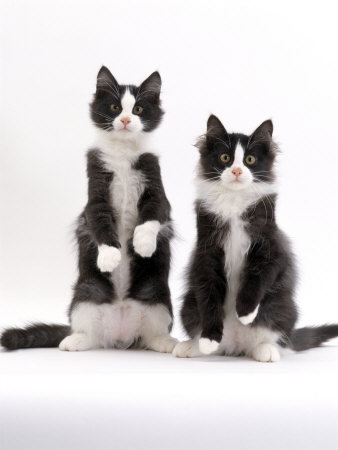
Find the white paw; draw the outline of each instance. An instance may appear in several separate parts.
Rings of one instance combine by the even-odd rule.
[[[172,353],[174,357],[183,358],[187,358],[197,356],[194,351],[194,344],[193,340],[186,340],[188,341],[178,342],[174,348]]]
[[[178,341],[174,338],[168,335],[164,335],[162,336],[158,336],[154,338],[147,344],[147,348],[154,351],[162,353],[172,353],[172,352]]]
[[[276,345],[267,343],[266,343],[258,345],[253,351],[252,354],[253,358],[257,361],[264,362],[278,362],[280,359],[280,354],[278,349]]]
[[[103,272],[112,272],[116,268],[119,263],[121,259],[121,254],[120,250],[115,247],[103,244],[98,247],[97,267]]]
[[[151,257],[154,252],[155,252],[157,243],[157,235],[159,231],[160,227],[160,223],[157,221],[148,221],[143,224],[136,227],[134,231],[133,244],[136,253],[143,257]]]
[[[258,305],[255,310],[251,313],[245,316],[238,317],[239,321],[244,325],[247,325],[252,323],[255,319],[258,313],[259,307],[259,305]]]
[[[83,333],[73,333],[73,334],[63,339],[61,343],[59,345],[59,349],[63,351],[83,351],[88,350],[92,347],[89,339],[87,335]]]
[[[217,341],[208,339],[209,338],[200,338],[199,341],[199,348],[200,352],[207,355],[212,353],[218,349],[219,345],[219,344]]]

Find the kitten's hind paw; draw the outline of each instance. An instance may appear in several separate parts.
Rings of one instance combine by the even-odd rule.
[[[198,349],[195,341],[191,339],[186,341],[180,342],[177,343],[172,353],[174,357],[181,358],[187,358],[196,357],[201,355]]]
[[[254,348],[252,355],[253,359],[260,362],[278,362],[280,359],[280,354],[278,349],[276,345],[268,343],[263,343]]]
[[[150,350],[151,350],[162,353],[172,353],[173,350],[177,343],[177,340],[169,335],[161,335],[153,338],[146,344],[146,347]]]
[[[98,247],[97,267],[103,272],[112,272],[118,265],[121,259],[121,254],[120,250],[115,247],[103,244]]]
[[[89,338],[86,334],[82,333],[74,333],[69,336],[63,339],[59,345],[59,349],[63,351],[83,351],[88,350],[92,348],[92,345]]]
[[[212,353],[216,351],[219,347],[219,342],[215,341],[216,340],[211,340],[207,338],[200,338],[199,341],[199,348],[200,352],[207,355]]]
[[[258,305],[255,310],[247,315],[243,316],[238,316],[239,321],[244,325],[248,325],[252,323],[255,319],[258,313],[259,307],[259,305]]]

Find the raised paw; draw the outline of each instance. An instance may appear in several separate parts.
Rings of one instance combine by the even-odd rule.
[[[121,254],[120,250],[115,247],[103,244],[98,247],[97,265],[101,272],[112,272],[118,265],[121,259]]]
[[[203,337],[199,339],[199,349],[201,353],[208,355],[216,351],[219,347],[219,342],[215,341],[216,340],[211,340],[208,338],[203,338]]]
[[[252,357],[257,361],[264,362],[278,362],[280,359],[280,354],[277,346],[273,344],[267,343],[262,343],[264,344],[260,344],[256,347],[254,349],[252,353]]]
[[[86,334],[82,333],[73,333],[73,334],[63,339],[59,345],[59,349],[63,351],[83,351],[88,350],[92,348],[89,337]]]
[[[172,352],[178,341],[174,338],[168,335],[160,335],[162,336],[157,336],[150,340],[146,345],[146,347],[150,350],[156,351],[162,353],[172,353]]]
[[[157,242],[157,235],[160,228],[160,223],[157,221],[148,221],[143,224],[136,227],[134,231],[133,242],[134,249],[136,253],[143,257],[151,257],[156,250]]]
[[[248,315],[242,316],[238,316],[239,321],[244,325],[248,325],[252,323],[255,319],[258,313],[259,307],[259,305],[258,305],[253,312],[249,313]]]

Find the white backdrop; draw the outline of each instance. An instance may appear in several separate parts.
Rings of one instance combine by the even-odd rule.
[[[157,133],[154,146],[160,154],[165,187],[173,208],[173,216],[179,238],[173,244],[174,258],[171,282],[174,303],[177,308],[182,290],[182,274],[195,234],[193,174],[198,155],[193,145],[197,137],[205,131],[206,121],[211,112],[219,116],[228,130],[249,133],[265,119],[272,118],[275,126],[275,137],[283,150],[279,160],[280,194],[278,208],[278,222],[292,239],[299,263],[300,275],[297,297],[302,314],[301,324],[314,324],[338,320],[337,269],[338,241],[338,179],[337,175],[338,157],[337,111],[338,101],[338,3],[334,1],[273,1],[269,0],[197,1],[35,0],[0,0],[1,74],[0,93],[1,178],[0,183],[1,259],[0,326],[21,325],[27,320],[63,321],[76,274],[75,254],[72,249],[72,222],[86,203],[85,152],[92,142],[94,129],[89,120],[88,104],[95,89],[96,74],[102,64],[107,65],[120,83],[139,83],[155,70],[160,70],[163,82],[163,105],[166,112],[163,123]],[[177,326],[174,334],[181,335]]]

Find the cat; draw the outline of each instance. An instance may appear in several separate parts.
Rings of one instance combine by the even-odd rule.
[[[173,319],[172,307],[168,279],[170,264],[170,241],[173,235],[173,228],[170,213],[171,208],[163,187],[158,157],[151,151],[148,138],[160,123],[163,115],[160,98],[161,80],[159,73],[155,71],[139,86],[119,84],[109,70],[103,66],[98,72],[96,90],[90,109],[91,118],[97,130],[97,138],[94,146],[87,152],[88,201],[84,210],[77,220],[76,235],[78,246],[78,264],[79,274],[69,312],[70,326],[58,325],[36,324],[23,329],[8,329],[2,334],[1,343],[7,349],[57,346],[64,351],[78,351],[105,347],[128,348],[137,346],[155,351],[171,353],[177,341],[170,336]]]
[[[197,143],[200,153],[196,176],[197,190],[196,212],[197,218],[197,242],[187,270],[187,285],[181,310],[181,319],[184,327],[191,339],[177,344],[173,352],[175,357],[191,357],[207,354],[245,355],[261,362],[274,362],[280,360],[280,347],[288,347],[299,351],[318,346],[323,342],[338,335],[338,325],[328,325],[319,327],[296,329],[297,311],[294,299],[296,279],[295,261],[288,239],[276,224],[275,209],[277,194],[274,164],[278,149],[272,138],[273,126],[271,120],[264,121],[250,136],[242,134],[228,133],[219,119],[212,114],[207,121],[207,133]]]

